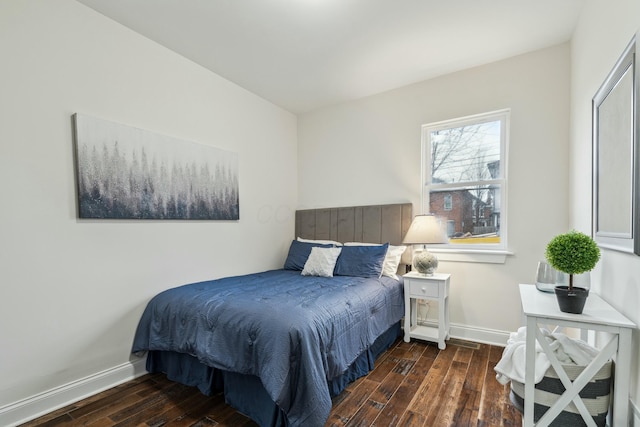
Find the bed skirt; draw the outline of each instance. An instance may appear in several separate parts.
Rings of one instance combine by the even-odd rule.
[[[286,414],[275,404],[268,394],[257,376],[240,374],[221,370],[202,364],[194,357],[189,354],[166,351],[149,351],[146,364],[147,371],[154,373],[160,372],[165,373],[168,379],[183,384],[196,387],[205,395],[211,395],[223,390],[226,403],[251,418],[262,427],[275,427],[288,426]],[[401,334],[400,321],[377,338],[375,342],[352,363],[345,373],[329,381],[329,392],[332,398],[342,392],[350,382],[369,373],[374,367],[375,360],[396,341]]]

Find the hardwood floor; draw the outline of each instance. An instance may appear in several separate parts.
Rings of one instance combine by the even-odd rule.
[[[498,383],[493,368],[502,355],[502,347],[451,340],[444,351],[440,351],[435,344],[418,341],[407,343],[399,340],[380,357],[371,373],[349,385],[342,394],[334,398],[332,410],[326,426],[410,426],[433,427],[445,426],[478,427],[521,426],[521,416],[509,402],[508,396],[509,388]],[[23,427],[68,426],[172,426],[257,426],[254,422],[225,404],[221,393],[207,398],[195,389],[169,381],[161,374],[149,374],[111,389],[27,423]]]

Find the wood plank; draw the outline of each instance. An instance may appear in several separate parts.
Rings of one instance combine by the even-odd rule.
[[[476,407],[479,406],[480,397],[480,393],[463,387],[458,397],[457,402],[456,412],[454,417],[457,421],[458,425],[472,427],[477,426],[477,417],[478,411]]]
[[[473,355],[469,364],[469,368],[465,379],[464,388],[478,392],[482,390],[483,385],[485,378],[485,372],[489,369],[493,370],[493,366],[488,366],[489,352],[489,345],[481,344],[478,350],[473,351]]]
[[[378,382],[370,381],[365,378],[356,389],[350,393],[349,397],[332,409],[327,424],[333,426],[345,426],[349,421],[366,401],[370,395],[379,385]]]
[[[431,353],[434,359],[437,354],[437,343],[430,343],[423,341],[415,340],[411,343],[413,344],[407,351],[404,356],[404,358],[411,360],[417,361],[425,352]],[[431,347],[431,349],[428,348]],[[430,352],[433,351],[433,353]]]
[[[147,383],[142,383],[129,389],[123,389],[122,392],[106,397],[105,399],[96,401],[88,405],[83,406],[69,413],[74,419],[74,425],[83,426],[89,425],[98,419],[106,418],[110,415],[115,414],[122,410],[143,399],[138,393],[142,390],[148,389],[148,387],[158,387],[159,385],[152,380]],[[163,388],[169,387],[171,385],[165,382]]]
[[[374,392],[370,395],[370,400],[381,403],[385,404],[389,401],[405,378],[406,378],[406,374],[402,374],[395,372],[391,372]]]
[[[382,382],[389,373],[391,373],[396,366],[400,360],[387,357],[381,363],[377,363],[374,370],[366,377],[370,380],[378,382]]]
[[[446,427],[452,425],[458,425],[455,418],[457,408],[457,404],[463,384],[468,365],[466,363],[457,361],[454,359],[447,372],[438,392],[438,397],[434,400],[436,402],[426,420],[426,425],[437,427]]]
[[[179,418],[199,405],[206,401],[210,404],[211,411],[214,411],[222,406],[225,406],[224,398],[221,393],[209,398],[201,394],[194,394],[193,391],[185,400],[175,402],[175,405],[171,406],[163,412],[159,411],[147,420],[147,424],[151,427],[159,427],[164,425],[171,421]]]
[[[459,346],[456,352],[454,357],[454,361],[460,362],[465,364],[467,365],[469,364],[471,360],[473,355],[473,351],[471,348]]]
[[[404,359],[408,358],[412,354],[411,351],[415,343],[407,343],[401,340],[390,352],[389,357],[397,359]]]
[[[462,391],[458,400],[458,406],[456,412],[456,417],[462,425],[476,426],[477,422],[485,376],[486,369],[493,369],[493,366],[488,367],[489,345],[481,344],[478,349],[473,352],[465,378]]]
[[[204,399],[195,404],[180,416],[162,425],[168,427],[190,427],[194,424],[204,419],[210,413],[211,405],[210,399]],[[221,415],[225,415],[223,411],[231,409],[227,405],[223,405],[221,411]]]
[[[22,424],[22,427],[30,427],[36,423],[40,426],[51,425],[59,425],[65,420],[69,420],[73,419],[68,413],[82,406],[85,406],[96,401],[104,399],[114,394],[119,393],[138,384],[146,381],[153,382],[156,380],[148,376],[144,376],[132,380],[87,398],[81,401],[59,409],[48,414],[44,415],[36,420]],[[51,420],[51,424],[46,423]]]
[[[394,348],[390,354],[390,356],[399,359],[418,360],[426,351],[434,359],[437,355],[438,351],[437,348],[437,344],[429,342],[417,340],[414,340],[409,343],[403,341]]]
[[[144,412],[149,408],[153,408],[162,403],[162,401],[167,399],[171,400],[176,396],[178,396],[180,392],[185,390],[186,386],[176,383],[163,390],[158,390],[158,391],[132,403],[128,406],[109,416],[114,422],[119,423],[124,420],[137,416],[140,412]]]
[[[399,421],[397,425],[400,427],[421,427],[425,426],[426,420],[425,415],[411,411],[406,411],[402,417]]]
[[[376,418],[384,407],[385,404],[371,400],[367,400],[360,408],[353,417],[349,420],[348,425],[350,427],[367,427],[371,426]]]
[[[440,351],[435,359],[424,380],[417,392],[415,397],[408,407],[409,410],[428,416],[432,409],[439,403],[434,397],[438,395],[439,390],[450,367],[454,357],[456,347],[451,346],[446,349],[450,351]]]
[[[91,419],[93,420],[86,426],[93,427],[111,427],[115,424],[114,423],[110,418],[106,417],[104,418],[100,418],[96,420]],[[86,425],[84,424],[79,424],[75,422],[72,422],[71,425],[73,426],[82,425]]]
[[[378,417],[375,421],[375,425],[382,426],[393,426],[398,424],[401,420],[407,408],[414,398],[422,383],[425,377],[429,371],[433,363],[434,359],[422,356],[413,366],[413,369],[401,384],[385,406]]]
[[[507,389],[495,379],[495,371],[492,369],[501,358],[502,350],[493,346],[489,348],[488,363],[488,368],[485,372],[484,384],[482,397],[478,415],[478,419],[487,426],[502,426],[502,407],[504,402],[501,398]]]
[[[176,384],[180,387],[169,388],[165,391],[156,393],[148,396],[145,401],[139,403],[136,408],[132,408],[120,412],[110,417],[116,423],[115,426],[122,427],[129,425],[136,425],[144,423],[159,413],[164,413],[168,410],[184,401],[191,395],[192,391],[189,387],[180,384]]]

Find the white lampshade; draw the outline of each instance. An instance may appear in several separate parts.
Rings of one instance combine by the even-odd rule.
[[[403,243],[414,245],[437,244],[448,243],[448,237],[441,221],[435,215],[417,215],[413,220],[411,225],[404,238]],[[438,265],[438,261],[435,255],[425,249],[421,251],[414,251],[413,260],[412,264],[416,271],[428,276],[432,275],[435,271]]]
[[[435,215],[430,214],[428,215],[419,215],[415,216],[404,238],[403,243],[408,244],[439,244],[448,243],[448,237],[442,223]]]

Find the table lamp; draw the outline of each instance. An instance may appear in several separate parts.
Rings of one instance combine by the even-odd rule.
[[[424,245],[422,250],[413,249],[413,268],[418,272],[428,276],[433,275],[438,264],[437,257],[426,249],[426,244],[443,244],[449,242],[446,232],[439,218],[432,214],[420,215],[415,216],[404,238],[403,243],[413,245]]]

